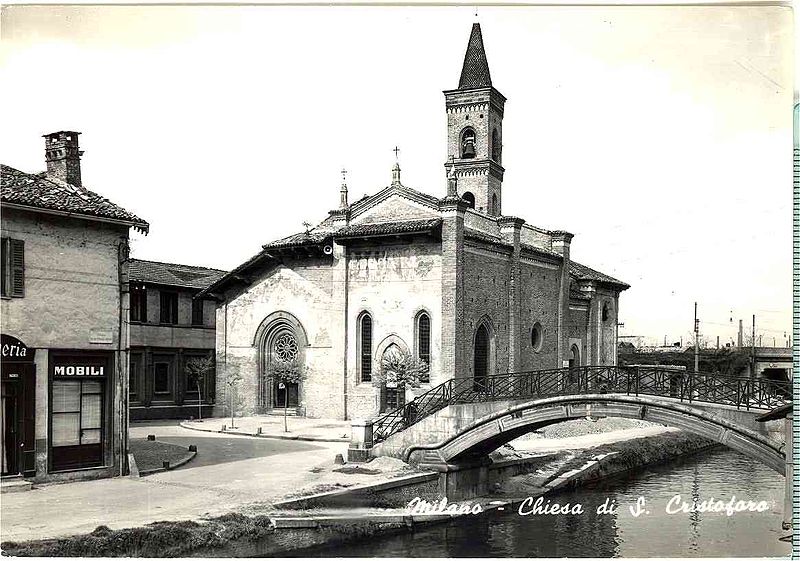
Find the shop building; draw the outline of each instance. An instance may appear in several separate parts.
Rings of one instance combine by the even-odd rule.
[[[129,388],[131,420],[170,419],[184,419],[211,416],[215,394],[215,374],[214,370],[216,302],[210,298],[193,298],[196,294],[221,278],[225,271],[201,267],[133,259],[130,264],[131,326],[130,381]],[[209,369],[200,371],[196,368],[201,359],[210,359]]]
[[[62,131],[45,135],[46,173],[26,173],[3,164],[0,173],[2,212],[2,364],[2,473],[4,477],[22,476],[37,482],[115,476],[127,473],[128,389],[128,272],[129,235],[131,228],[146,234],[149,223],[82,186],[78,132]]]

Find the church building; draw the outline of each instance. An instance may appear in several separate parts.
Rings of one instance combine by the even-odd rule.
[[[402,184],[400,165],[395,165],[390,186],[351,204],[345,183],[341,185],[339,205],[319,225],[264,245],[261,251],[197,295],[216,297],[217,415],[226,414],[230,388],[225,377],[242,377],[235,387],[237,413],[266,413],[285,405],[308,417],[351,419],[372,417],[453,377],[473,377],[477,388],[487,377],[513,372],[584,365],[615,365],[619,295],[628,285],[570,259],[571,233],[546,230],[503,213],[503,123],[505,98],[492,84],[479,24],[472,27],[458,87],[444,92],[447,121],[446,189],[430,194]],[[396,387],[380,374],[388,358],[406,356],[428,365],[415,389]],[[296,382],[282,382],[270,374],[286,364],[298,365],[303,378]]]

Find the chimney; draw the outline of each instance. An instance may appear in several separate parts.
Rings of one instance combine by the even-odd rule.
[[[80,158],[84,152],[79,150],[78,138],[79,132],[69,131],[60,131],[44,135],[46,156],[47,171],[48,175],[55,177],[65,182],[78,187],[82,186],[81,179]]]

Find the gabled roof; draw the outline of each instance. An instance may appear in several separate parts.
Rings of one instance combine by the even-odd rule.
[[[227,271],[196,266],[168,263],[135,259],[131,259],[130,263],[129,278],[131,282],[147,283],[185,288],[204,289],[219,280],[225,275]]]
[[[382,189],[375,194],[366,196],[350,205],[351,217],[354,219],[379,203],[395,195],[406,198],[438,211],[438,207],[440,199],[418,190],[399,184],[392,184]]]
[[[479,23],[474,23],[471,32],[465,56],[459,83],[458,89],[472,89],[492,86],[489,68],[484,48],[480,25]]]
[[[45,173],[29,174],[0,163],[0,201],[5,204],[58,213],[64,213],[102,221],[118,222],[135,228],[145,233],[149,231],[149,223],[98,194],[85,188],[69,184]]]
[[[580,280],[590,280],[611,285],[625,289],[630,288],[630,285],[574,261],[570,261],[570,274],[574,277]]]

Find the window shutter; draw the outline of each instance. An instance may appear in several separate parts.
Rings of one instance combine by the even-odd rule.
[[[11,297],[24,297],[25,293],[24,255],[24,240],[11,239],[10,242],[11,282]]]

